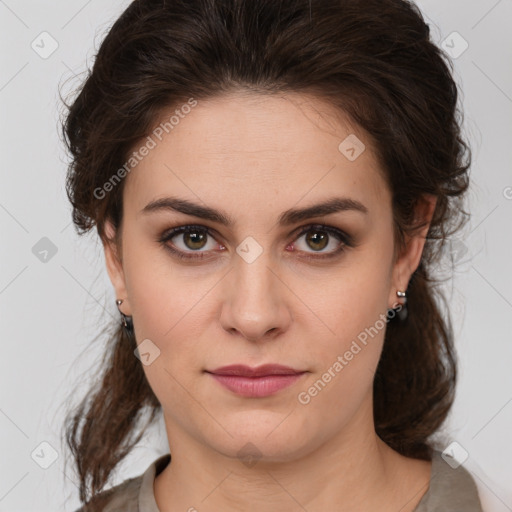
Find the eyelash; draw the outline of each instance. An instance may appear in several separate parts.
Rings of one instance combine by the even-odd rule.
[[[341,243],[340,247],[334,251],[326,254],[307,254],[300,257],[309,260],[324,260],[334,258],[341,255],[345,251],[347,247],[355,247],[354,241],[351,236],[335,227],[318,224],[312,224],[303,227],[294,240],[299,238],[309,232],[316,230],[328,233],[338,239]],[[193,232],[199,232],[215,238],[213,232],[205,226],[195,225],[184,225],[167,230],[158,240],[163,246],[175,256],[183,260],[200,260],[209,257],[204,255],[206,251],[200,252],[198,250],[196,254],[185,252],[171,247],[167,242],[179,234]]]

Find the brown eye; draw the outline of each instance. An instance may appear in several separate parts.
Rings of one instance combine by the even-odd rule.
[[[353,241],[349,235],[334,227],[318,225],[307,226],[301,231],[296,240],[298,240],[305,234],[303,247],[299,244],[294,243],[298,250],[304,253],[304,258],[327,258],[335,256],[344,251],[345,247],[353,247]],[[330,245],[332,250],[325,250]]]
[[[192,226],[181,226],[168,231],[158,240],[168,249],[183,259],[196,257],[203,258],[208,251],[202,249],[212,249],[216,247],[214,242],[210,248],[207,248],[208,242],[208,237],[214,238],[207,228]]]

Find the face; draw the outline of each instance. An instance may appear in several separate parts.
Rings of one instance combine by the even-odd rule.
[[[161,141],[153,135],[156,144],[127,177],[123,194],[122,263],[110,245],[105,246],[108,270],[125,315],[132,315],[138,344],[143,342],[146,362],[142,367],[153,390],[162,405],[170,446],[186,438],[232,458],[250,441],[267,460],[290,460],[308,453],[352,428],[373,428],[371,409],[373,376],[382,350],[387,309],[397,304],[396,289],[404,290],[424,248],[422,237],[412,239],[406,251],[394,259],[391,195],[367,135],[321,100],[297,94],[282,96],[232,94],[197,103]],[[273,377],[267,384],[286,383],[281,389],[259,387],[259,396],[249,395],[228,388],[208,372],[233,363],[245,365],[279,364],[304,372],[293,378]],[[343,207],[301,216],[297,212],[335,199]],[[172,197],[221,213],[205,219],[202,212],[167,202]],[[351,134],[366,146],[362,153],[349,142],[341,143]],[[170,230],[190,226],[189,233]]]

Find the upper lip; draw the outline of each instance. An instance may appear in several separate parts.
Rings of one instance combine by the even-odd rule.
[[[221,375],[231,375],[249,377],[257,377],[271,375],[290,375],[304,373],[304,370],[299,370],[286,366],[275,364],[265,364],[254,368],[244,365],[235,364],[221,367],[213,370],[208,370],[206,372]]]

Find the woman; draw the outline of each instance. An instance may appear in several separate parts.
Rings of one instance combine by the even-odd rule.
[[[104,248],[107,267],[122,320],[112,338],[101,381],[67,421],[67,440],[79,469],[81,510],[166,512],[183,511],[429,511],[481,511],[474,480],[461,465],[445,463],[444,446],[432,441],[451,408],[456,384],[456,359],[449,317],[442,315],[433,272],[447,240],[467,219],[461,203],[468,187],[469,149],[461,137],[457,93],[448,61],[429,38],[429,30],[416,6],[403,0],[250,0],[135,0],[115,23],[100,47],[92,72],[69,108],[63,129],[71,156],[67,188],[79,234],[96,227]],[[162,412],[170,450],[139,476],[105,490],[113,470],[142,437],[141,416],[148,411],[150,423]]]

